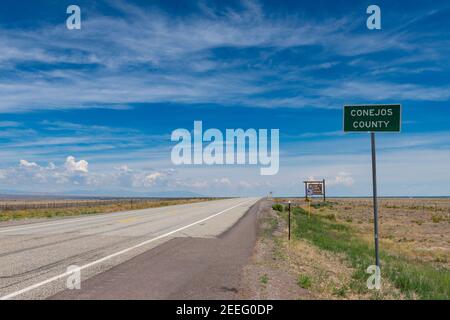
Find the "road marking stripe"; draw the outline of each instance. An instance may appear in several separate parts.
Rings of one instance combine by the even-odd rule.
[[[210,219],[251,201],[254,199],[250,199],[242,202],[236,205],[214,214],[210,216],[187,225],[177,229],[140,243],[131,247],[122,250],[107,256],[84,265],[76,269],[80,271],[82,270],[98,264],[110,259],[128,252],[160,239],[168,236]],[[52,282],[73,274],[73,270],[53,277],[25,288],[4,296],[0,297],[0,300],[7,300]]]
[[[128,218],[119,220],[117,220],[117,222],[122,223],[127,223],[135,221],[140,219],[142,218],[136,217],[132,217]]]

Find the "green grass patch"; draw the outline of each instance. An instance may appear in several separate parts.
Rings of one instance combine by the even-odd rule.
[[[332,289],[333,294],[341,298],[345,298],[347,294],[348,289],[344,286],[340,287],[336,287]]]
[[[268,278],[267,274],[265,274],[260,278],[260,282],[263,284],[267,284],[268,282]]]
[[[272,209],[280,212],[283,212],[284,208],[282,204],[276,203],[278,204],[273,204],[272,207]]]
[[[335,202],[327,201],[322,201],[318,202],[312,202],[310,206],[316,209],[325,208],[332,208],[334,204],[336,204]]]
[[[366,272],[368,266],[374,264],[374,251],[373,246],[357,236],[355,230],[350,226],[338,223],[325,217],[312,214],[309,218],[306,211],[301,208],[294,208],[293,212],[295,221],[293,231],[294,237],[306,239],[319,248],[337,253],[344,253],[355,270],[352,283],[348,285],[360,292],[368,292],[366,281],[369,276]],[[380,251],[382,277],[386,277],[395,286],[408,298],[418,297],[422,299],[450,299],[450,270],[442,268],[437,268],[430,264],[414,261],[385,252]],[[343,289],[338,287],[336,294],[340,296]]]
[[[312,282],[310,277],[306,275],[300,275],[297,280],[297,282],[298,286],[304,289],[308,289],[311,288]]]

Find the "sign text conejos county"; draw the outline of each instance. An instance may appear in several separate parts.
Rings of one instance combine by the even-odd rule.
[[[401,128],[401,105],[397,104],[390,105],[358,105],[344,106],[344,132],[399,132]]]

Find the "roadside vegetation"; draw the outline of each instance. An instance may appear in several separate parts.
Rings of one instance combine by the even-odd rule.
[[[272,206],[272,209],[277,210],[275,211],[283,212],[284,208],[282,204],[277,204],[279,203],[275,204]]]
[[[390,199],[380,202],[380,226],[381,290],[371,290],[367,288],[367,280],[372,275],[366,272],[367,268],[374,264],[373,223],[370,199],[333,199],[326,202],[316,201],[309,203],[301,199],[276,199],[274,203],[268,203],[260,219],[260,233],[251,263],[247,266],[244,279],[245,299],[430,299],[450,299],[450,269],[449,265],[450,231],[449,217],[450,199],[442,200],[426,199],[422,205],[417,200],[403,199]],[[287,203],[291,200],[291,242],[287,239],[288,214]]]
[[[34,218],[47,218],[68,216],[87,215],[102,213],[108,213],[140,209],[161,207],[173,205],[184,204],[213,200],[213,198],[192,198],[188,199],[170,199],[160,200],[138,201],[118,201],[117,203],[113,203],[101,205],[91,205],[87,204],[79,207],[55,208],[45,208],[16,210],[10,210],[0,211],[0,221],[16,220]]]
[[[365,272],[368,266],[374,264],[374,257],[373,246],[358,236],[355,230],[351,227],[334,221],[333,216],[312,214],[310,218],[307,213],[302,207],[293,209],[295,221],[294,234],[297,239],[305,239],[321,249],[340,254],[344,254],[347,259],[355,269],[348,287],[357,292],[367,291],[366,280],[369,275]],[[411,260],[382,250],[380,254],[382,271],[382,278],[386,278],[408,299],[450,299],[450,269],[436,267],[430,264]]]

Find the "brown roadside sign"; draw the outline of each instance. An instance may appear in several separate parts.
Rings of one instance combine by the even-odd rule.
[[[307,188],[309,191],[308,193],[311,195],[323,195],[323,184],[321,183],[308,183]]]

